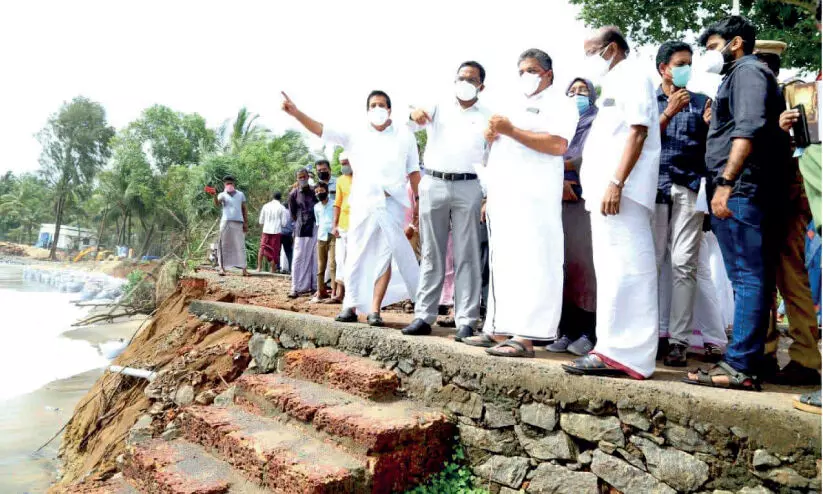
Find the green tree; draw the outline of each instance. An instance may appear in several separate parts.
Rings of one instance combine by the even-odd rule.
[[[227,120],[218,132],[222,145],[224,151],[229,152],[238,153],[250,142],[263,139],[268,135],[269,131],[255,123],[259,118],[259,114],[250,114],[246,107],[242,107],[238,112],[229,132]]]
[[[670,40],[684,39],[687,33],[698,33],[709,24],[731,14],[732,0],[671,0],[663,2],[658,0],[570,0],[572,4],[581,5],[580,18],[589,26],[616,25],[633,40],[642,44],[657,44]],[[757,28],[759,39],[771,39],[785,42],[789,45],[783,56],[783,66],[812,71],[819,71],[821,63],[820,34],[816,27],[814,16],[816,2],[809,0],[741,0],[741,11]]]
[[[216,146],[216,134],[212,129],[208,129],[204,118],[197,114],[185,114],[177,112],[163,105],[154,105],[143,112],[141,118],[129,124],[127,131],[134,134],[143,144],[154,167],[162,174],[173,165],[198,163],[203,155],[214,150]]]
[[[43,148],[40,159],[42,175],[54,189],[55,230],[50,257],[55,260],[61,225],[69,201],[78,197],[90,186],[96,174],[110,155],[109,142],[115,130],[107,124],[105,110],[100,104],[81,96],[75,98],[69,103],[64,103],[58,112],[51,116],[47,124],[38,134],[38,138]]]
[[[23,175],[12,184],[0,197],[0,216],[11,225],[16,225],[15,229],[17,233],[17,242],[31,244],[33,240],[32,233],[48,216],[48,188],[44,182],[33,175]]]

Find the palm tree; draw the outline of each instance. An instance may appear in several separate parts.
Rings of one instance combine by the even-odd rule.
[[[246,107],[241,107],[238,111],[237,115],[231,127],[231,132],[227,137],[228,127],[228,121],[224,122],[219,131],[223,145],[223,150],[227,152],[238,153],[250,142],[266,137],[270,131],[254,123],[259,119],[259,114],[251,114]]]
[[[23,176],[11,191],[0,196],[0,215],[6,216],[10,220],[18,223],[18,243],[31,243],[32,230],[40,224],[46,214],[44,207],[46,186],[32,176]],[[25,231],[25,238],[22,236]]]

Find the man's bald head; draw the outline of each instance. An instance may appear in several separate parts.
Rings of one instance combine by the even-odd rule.
[[[630,50],[628,43],[620,30],[615,26],[606,26],[599,29],[589,38],[584,41],[584,52],[587,57],[595,56],[599,56],[610,62],[609,69],[626,58]]]
[[[613,42],[622,53],[624,57],[628,55],[630,48],[624,36],[618,27],[614,26],[604,26],[596,31],[591,40],[598,42],[601,47],[606,47]]]

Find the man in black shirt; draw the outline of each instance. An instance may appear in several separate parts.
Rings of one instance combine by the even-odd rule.
[[[313,190],[309,185],[309,175],[305,169],[301,169],[296,172],[297,187],[291,191],[288,201],[288,208],[294,222],[294,243],[293,264],[291,268],[292,280],[292,288],[289,298],[295,298],[302,294],[313,292],[317,289],[316,282],[316,240],[314,206],[318,201]]]
[[[711,25],[698,40],[708,51],[706,56],[717,58],[716,66],[724,76],[712,108],[712,118],[707,141],[706,162],[712,184],[711,190],[712,228],[719,241],[727,271],[735,292],[734,330],[724,359],[709,371],[698,370],[688,374],[686,381],[690,383],[749,390],[759,389],[758,375],[762,365],[769,310],[769,296],[773,278],[764,246],[763,229],[766,225],[766,212],[771,200],[770,186],[774,181],[776,164],[781,162],[779,155],[787,150],[778,123],[783,104],[777,82],[773,74],[752,55],[756,37],[756,28],[741,16],[731,16]]]

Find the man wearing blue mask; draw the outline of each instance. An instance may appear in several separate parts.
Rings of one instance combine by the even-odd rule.
[[[705,153],[708,125],[703,119],[709,101],[706,96],[688,91],[686,87],[691,75],[692,49],[688,44],[678,41],[668,41],[660,46],[656,58],[657,70],[663,80],[656,93],[658,108],[660,112],[661,151],[654,221],[655,251],[659,276],[658,297],[660,325],[660,341],[658,355],[663,355],[664,365],[682,367],[687,365],[686,353],[693,327],[693,310],[697,285],[697,266],[704,214],[698,210],[697,198],[702,178],[706,176]]]

